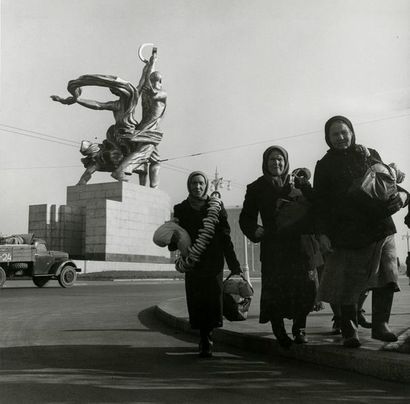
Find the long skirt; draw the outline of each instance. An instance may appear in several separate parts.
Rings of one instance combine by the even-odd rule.
[[[262,263],[262,288],[260,304],[260,313],[259,322],[264,323],[282,318],[295,319],[307,316],[309,312],[313,310],[316,294],[316,283],[313,276],[313,271],[307,271],[305,266],[300,262],[293,262],[288,259],[284,262],[270,263]]]
[[[394,235],[390,235],[363,248],[357,249],[352,249],[338,248],[326,258],[324,269],[320,282],[318,299],[333,304],[339,304],[348,305],[357,304],[360,295],[365,291],[388,286],[392,287],[394,291],[399,291],[398,282],[398,270],[397,259]]]
[[[190,273],[186,273],[185,282],[186,297],[190,324],[193,329],[210,329],[222,327],[223,323],[223,314],[222,310],[223,294],[223,271],[213,276],[204,276],[194,272]]]

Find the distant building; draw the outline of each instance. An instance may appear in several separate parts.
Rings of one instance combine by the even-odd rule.
[[[261,265],[260,262],[260,243],[256,244],[247,239],[242,232],[239,226],[239,216],[242,208],[239,206],[232,207],[225,207],[228,215],[228,222],[231,228],[231,238],[234,245],[235,251],[242,268],[245,266],[245,243],[246,241],[247,255],[247,263],[251,276],[253,272],[260,272]]]

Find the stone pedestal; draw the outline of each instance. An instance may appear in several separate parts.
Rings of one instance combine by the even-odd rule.
[[[93,184],[67,187],[67,204],[62,206],[50,205],[29,205],[29,232],[33,232],[37,236],[45,239],[49,248],[68,252],[72,258],[100,261],[111,261],[165,263],[170,263],[170,255],[167,249],[156,246],[152,240],[153,234],[157,227],[170,219],[170,197],[163,191],[125,182]]]

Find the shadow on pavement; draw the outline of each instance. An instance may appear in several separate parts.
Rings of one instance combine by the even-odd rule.
[[[4,348],[0,349],[1,366],[0,377],[1,401],[7,403],[44,402],[66,403],[71,402],[106,403],[113,402],[186,403],[204,402],[223,403],[226,398],[221,392],[230,392],[235,403],[270,402],[269,395],[276,401],[314,403],[321,402],[326,397],[326,402],[337,401],[342,397],[345,402],[369,402],[389,397],[389,402],[405,402],[409,391],[397,385],[389,392],[377,386],[377,381],[371,381],[365,386],[355,381],[355,377],[347,374],[344,381],[316,377],[315,372],[310,373],[305,370],[292,370],[285,366],[227,353],[220,353],[213,359],[201,360],[190,350],[172,347],[160,348],[147,348],[112,345],[81,345],[77,346],[41,346]],[[304,398],[300,401],[292,401],[292,397]]]

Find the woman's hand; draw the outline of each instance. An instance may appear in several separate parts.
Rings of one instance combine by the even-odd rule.
[[[258,239],[262,239],[264,235],[264,228],[262,226],[258,226],[255,232],[255,238]]]
[[[404,192],[398,192],[398,193],[390,198],[387,202],[387,209],[391,216],[392,215],[401,209],[405,204],[407,200],[407,194]]]
[[[66,98],[63,98],[57,95],[51,95],[50,98],[54,101],[59,102],[62,104],[67,105],[71,105],[75,103],[76,102],[76,98],[71,96]]]
[[[242,273],[242,271],[240,267],[235,267],[237,268],[230,269],[231,275],[241,275]]]

